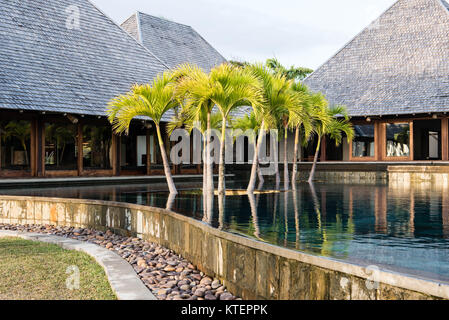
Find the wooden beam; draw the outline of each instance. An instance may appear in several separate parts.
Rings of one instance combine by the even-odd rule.
[[[146,173],[147,175],[151,175],[151,130],[152,129],[148,128],[146,130]]]
[[[444,161],[448,161],[449,159],[449,123],[448,118],[443,118],[441,121],[441,131],[442,137],[441,141],[442,145],[441,147],[442,153],[442,160]]]
[[[322,139],[321,145],[321,149],[320,162],[326,161],[327,156],[326,153],[327,143],[327,139],[325,135]]]
[[[31,176],[36,178],[37,174],[37,134],[37,119],[32,119],[31,122],[30,143],[30,158]]]
[[[77,142],[78,156],[77,158],[78,176],[82,176],[83,174],[83,126],[81,122],[78,122],[77,129]]]
[[[412,121],[409,122],[410,127],[410,131],[409,144],[410,151],[409,160],[412,161],[414,160],[414,122]]]
[[[36,167],[37,171],[37,176],[40,177],[44,177],[45,175],[45,124],[43,120],[42,119],[38,119],[37,124],[37,143],[36,141],[37,149],[37,163]]]
[[[112,133],[112,147],[111,145],[112,151],[112,167],[113,175],[116,176],[120,175],[120,136],[119,136],[114,133]]]

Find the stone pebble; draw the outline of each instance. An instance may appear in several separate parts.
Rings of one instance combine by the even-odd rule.
[[[92,243],[99,245],[115,252],[130,263],[142,281],[153,294],[160,300],[241,300],[227,291],[226,287],[217,279],[213,279],[197,269],[194,265],[171,250],[154,243],[147,242],[139,238],[122,236],[115,234],[110,230],[104,232],[87,228],[81,228],[47,225],[16,225],[0,223],[0,230],[9,230],[23,232],[28,232],[54,235]]]

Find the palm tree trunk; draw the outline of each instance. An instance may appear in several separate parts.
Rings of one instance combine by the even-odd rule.
[[[310,183],[314,182],[313,181],[316,169],[316,167],[318,159],[318,155],[320,150],[321,140],[321,136],[318,136],[318,140],[317,147],[315,153],[314,160],[311,171],[308,181]]]
[[[166,177],[167,182],[170,192],[170,193],[177,194],[177,191],[174,183],[173,180],[170,169],[166,152],[163,140],[161,134],[159,124],[156,124],[156,128],[160,149],[160,150],[163,162],[164,170]]]
[[[272,149],[274,154],[273,154],[275,169],[275,174],[276,190],[279,190],[280,186],[280,182],[279,163],[279,159],[278,140],[278,136],[276,136],[276,140]],[[270,138],[271,140],[271,137]]]
[[[284,188],[285,190],[289,190],[289,179],[288,160],[287,154],[288,142],[288,131],[287,127],[284,127]]]
[[[211,112],[208,112],[207,117],[207,135],[206,154],[207,176],[207,211],[206,211],[208,216],[212,216],[214,196],[214,191],[213,168],[213,161],[211,157]]]
[[[259,148],[263,140],[263,136],[265,131],[263,129],[264,125],[264,121],[262,121],[261,127],[257,141],[255,145],[255,147],[251,173],[249,182],[247,190],[248,193],[253,193],[255,188],[257,172],[259,157],[258,159]]]
[[[203,213],[204,215],[207,211],[207,176],[207,158],[206,154],[207,150],[207,137],[204,133],[203,136],[203,149],[202,153],[203,165]]]
[[[226,127],[226,117],[223,117],[222,122],[222,129],[220,145],[220,149],[219,170],[218,192],[219,195],[224,195],[225,193],[225,159]]]
[[[299,126],[297,126],[295,130],[295,136],[294,155],[293,159],[292,178],[292,189],[295,190],[296,190],[297,175],[298,169],[297,171],[298,154],[299,134]]]
[[[261,190],[264,183],[264,179],[260,166],[260,164],[258,164],[258,166],[257,170],[259,181],[258,190]]]

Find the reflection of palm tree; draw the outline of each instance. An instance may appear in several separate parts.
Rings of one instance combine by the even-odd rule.
[[[298,250],[299,246],[299,242],[300,228],[299,219],[298,200],[298,193],[295,188],[295,190],[293,190],[293,202],[295,218],[296,239],[296,247]]]
[[[284,211],[285,229],[285,233],[284,240],[285,246],[287,246],[288,238],[288,192],[284,192]]]
[[[223,194],[219,194],[218,197],[219,216],[219,229],[223,229],[224,227],[224,222],[225,216],[224,218],[225,212],[225,204],[226,196]]]
[[[172,210],[176,197],[176,194],[174,193],[170,193],[168,197],[166,206],[166,210]]]
[[[254,193],[248,193],[248,197],[250,205],[253,223],[255,228],[254,236],[259,239],[260,239],[260,230],[258,221],[257,210],[257,206],[255,197]]]

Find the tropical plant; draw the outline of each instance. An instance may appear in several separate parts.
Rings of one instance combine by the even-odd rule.
[[[254,113],[256,118],[260,123],[260,132],[256,146],[252,166],[251,175],[247,190],[249,192],[254,192],[257,169],[259,160],[258,155],[262,140],[265,134],[265,130],[273,129],[277,129],[279,124],[279,115],[284,114],[286,110],[296,104],[296,96],[292,94],[290,87],[292,83],[282,75],[278,74],[273,74],[273,72],[265,66],[259,64],[247,67],[247,69],[252,71],[261,81],[263,88],[263,99],[264,103],[253,107]]]
[[[240,134],[244,135],[249,130],[254,133],[259,132],[261,123],[257,119],[254,112],[249,113],[251,114],[246,114],[242,117],[231,121],[231,125],[235,133],[236,132],[241,129]],[[259,180],[259,190],[263,186],[264,180],[260,167],[259,163],[258,165],[257,172]],[[255,134],[248,136],[249,143],[255,145],[256,141],[256,135]],[[237,139],[239,134],[233,136]]]
[[[124,132],[128,133],[132,119],[141,116],[151,118],[155,124],[159,145],[164,167],[165,174],[170,193],[177,194],[176,188],[172,178],[167,155],[161,133],[160,124],[162,118],[167,111],[178,106],[179,102],[174,95],[176,90],[174,73],[170,71],[167,71],[158,75],[150,84],[142,85],[134,85],[131,90],[126,94],[118,96],[109,102],[107,111],[109,120],[111,123],[115,132],[119,134]]]
[[[281,64],[276,58],[271,58],[273,59],[268,59],[266,62],[267,67],[274,71],[274,72],[285,76],[287,79],[296,81],[300,81],[307,77],[307,75],[308,75],[313,72],[313,70],[308,68],[292,66],[288,69]]]
[[[297,82],[292,85],[292,91],[298,94],[297,105],[289,109],[289,120],[288,124],[289,128],[295,132],[294,151],[293,157],[292,178],[292,189],[296,191],[297,167],[299,146],[308,141],[313,130],[312,123],[313,115],[311,115],[311,95],[307,87],[299,82]]]
[[[317,138],[317,145],[313,163],[308,182],[312,184],[315,172],[322,140],[326,136],[335,141],[337,146],[341,144],[344,132],[347,138],[349,144],[353,138],[354,132],[352,125],[349,121],[349,118],[345,107],[341,106],[335,106],[331,108],[328,107],[328,102],[321,93],[312,95],[312,100],[314,120],[314,132]]]
[[[210,215],[213,209],[214,192],[213,169],[213,162],[211,158],[212,120],[212,115],[215,103],[211,98],[210,93],[213,89],[213,85],[209,74],[205,73],[202,69],[197,66],[188,64],[184,64],[175,71],[177,75],[177,87],[176,92],[178,99],[183,102],[182,107],[185,112],[186,117],[195,122],[195,120],[199,121],[199,126],[204,130],[203,135],[203,142],[204,146],[203,153],[203,194],[205,194],[204,212]]]
[[[236,67],[229,64],[223,64],[212,69],[210,73],[211,89],[208,96],[213,102],[219,110],[222,116],[222,129],[220,143],[219,173],[218,194],[225,194],[225,159],[226,129],[232,111],[243,106],[252,106],[256,107],[262,103],[262,92],[259,80],[249,69]]]

